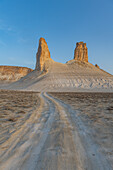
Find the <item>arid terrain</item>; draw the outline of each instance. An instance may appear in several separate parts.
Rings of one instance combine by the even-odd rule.
[[[112,170],[113,168],[113,122],[113,93],[46,93],[10,91],[5,90],[0,92],[0,170],[7,170],[31,170],[35,169],[40,170],[42,169],[47,170],[106,170]]]
[[[32,69],[26,67],[12,66],[0,66],[0,85],[2,85],[4,83],[8,83],[8,84],[12,82],[14,82],[25,76],[29,73],[33,71]]]
[[[79,119],[84,125],[84,129],[79,129],[80,131],[82,130],[84,134],[87,139],[89,138],[95,143],[92,143],[92,147],[96,145],[97,147],[97,151],[103,154],[103,155],[109,162],[110,163],[111,162],[113,169],[113,93],[51,93],[51,95],[62,102],[63,105],[68,104],[68,109],[70,110],[72,106],[73,111],[72,116],[75,121],[78,125],[79,128],[81,128],[79,122],[80,124]],[[96,156],[96,155],[97,154],[93,155]],[[85,148],[88,149],[90,148]]]
[[[10,71],[7,72],[8,67],[1,69],[0,86],[0,163],[0,170],[113,170],[113,75],[101,69],[98,65],[94,65],[88,62],[88,50],[86,43],[80,42],[76,43],[76,47],[74,51],[74,58],[71,60],[64,64],[56,62],[52,60],[48,46],[44,38],[40,38],[38,50],[36,56],[36,68],[28,74],[29,70],[18,68],[10,67]],[[7,81],[3,81],[5,77]]]

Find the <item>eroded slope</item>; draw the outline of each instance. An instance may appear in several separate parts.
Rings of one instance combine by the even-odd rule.
[[[18,80],[22,77],[23,77],[32,71],[34,71],[32,69],[25,67],[11,66],[0,66],[0,81],[1,83],[5,82],[3,83],[8,82],[13,82]]]
[[[83,62],[73,61],[73,60],[65,64],[63,64],[52,61],[50,61],[45,65],[46,71],[39,72],[41,71],[36,70],[26,76],[19,81],[15,83],[13,83],[10,87],[10,89],[22,89],[38,91],[75,91],[78,89],[111,89],[112,92],[113,84],[113,76],[106,72],[96,67],[89,63]]]

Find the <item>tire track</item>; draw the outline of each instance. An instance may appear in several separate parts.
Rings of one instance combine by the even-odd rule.
[[[73,128],[73,136],[76,147],[77,150],[76,150],[78,158],[78,164],[77,169],[82,169],[87,170],[91,169],[92,170],[98,169],[96,170],[112,170],[111,166],[109,162],[106,157],[103,156],[99,151],[100,148],[94,143],[89,129],[86,128],[83,123],[80,119],[75,113],[75,112],[70,106],[55,98],[47,94],[46,95],[54,102],[58,105],[64,110],[70,124]]]
[[[49,108],[48,102],[45,102],[44,96],[43,98],[41,93],[40,96],[41,104],[39,108],[37,108],[37,109],[25,123],[17,132],[13,134],[12,138],[10,140],[10,146],[7,151],[4,155],[0,161],[0,170],[9,170],[32,169],[32,168],[30,165],[33,161],[33,166],[35,165],[35,161],[33,160],[31,156],[36,154],[34,153],[33,152],[34,147],[36,151],[36,147],[38,152],[40,152],[40,147],[43,146],[44,142],[45,138],[46,139],[48,131],[49,131],[49,127],[52,121],[52,115],[49,114],[54,112],[54,107]],[[30,162],[28,169],[26,163],[30,158]],[[7,142],[9,142],[8,140]]]
[[[112,170],[108,162],[104,156],[99,152],[99,148],[93,141],[91,135],[89,135],[89,129],[86,128],[83,123],[80,119],[71,108],[70,106],[57,99],[54,98],[46,93],[41,93],[40,96],[41,104],[38,112],[34,112],[30,118],[26,122],[18,133],[19,139],[15,134],[14,139],[12,137],[11,147],[9,148],[10,152],[8,151],[4,157],[0,169],[7,170],[48,170],[96,170]],[[26,140],[22,143],[22,137]],[[19,145],[18,149],[16,147]],[[8,154],[11,152],[13,154]]]

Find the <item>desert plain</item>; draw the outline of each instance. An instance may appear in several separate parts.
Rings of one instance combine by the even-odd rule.
[[[24,170],[33,169],[68,169],[76,169],[87,170],[85,169],[112,170],[113,168],[113,122],[113,93],[57,93],[52,93],[24,92],[1,90],[0,93],[1,98],[0,99],[0,169],[14,170],[19,169],[26,169]]]

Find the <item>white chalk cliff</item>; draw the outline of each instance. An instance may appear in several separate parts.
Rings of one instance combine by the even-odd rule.
[[[64,64],[56,62],[51,59],[49,49],[46,42],[42,37],[39,41],[39,45],[38,50],[36,57],[36,69],[32,72],[17,82],[10,85],[10,89],[21,89],[39,91],[76,91],[80,89],[87,89],[85,90],[91,89],[89,90],[96,89],[100,89],[109,90],[113,91],[113,76],[98,67],[93,65],[88,62],[88,51],[85,43],[82,42],[78,43],[74,53],[74,59]]]

